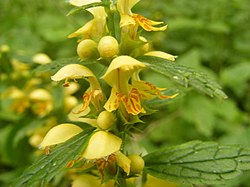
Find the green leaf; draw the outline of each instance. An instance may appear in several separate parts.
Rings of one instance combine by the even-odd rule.
[[[44,184],[48,182],[55,176],[64,169],[65,169],[66,164],[71,160],[72,160],[76,159],[83,150],[86,142],[89,136],[92,131],[90,129],[89,131],[85,131],[79,134],[67,141],[56,149],[52,150],[51,154],[48,155],[44,155],[30,166],[30,167],[25,170],[24,172],[17,180],[13,185],[13,186],[18,187],[26,187],[35,186],[39,184]]]
[[[70,58],[66,58],[53,61],[50,63],[44,65],[38,66],[35,70],[34,68],[33,73],[54,73],[64,66],[68,64],[78,64],[87,65],[96,63],[96,61],[94,60],[80,60],[79,57],[72,57]]]
[[[212,101],[210,98],[199,95],[196,95],[195,99],[187,100],[184,107],[182,107],[182,117],[187,121],[192,124],[195,124],[198,131],[203,135],[207,137],[211,137],[213,135],[213,131],[217,123],[218,123],[217,118],[218,115],[216,115],[215,108],[217,103]],[[222,103],[220,100],[220,105],[216,107],[222,108],[221,107]]]
[[[147,65],[153,70],[164,75],[165,76],[178,82],[186,87],[190,85],[196,89],[209,95],[212,97],[214,96],[225,99],[227,98],[226,94],[221,90],[221,86],[219,85],[215,82],[211,80],[204,74],[193,69],[192,68],[180,65],[175,62],[173,62],[157,57],[146,56],[142,56],[137,58],[140,62],[141,61]]]
[[[74,8],[72,10],[71,9],[67,15],[68,16],[79,12],[83,10],[85,10],[89,8],[101,6],[107,6],[108,4],[107,3],[99,2],[94,2],[96,3],[91,3],[83,6]]]
[[[250,149],[244,148],[237,146],[221,146],[213,142],[209,142],[193,141],[184,144],[163,149],[149,154],[144,157],[146,169],[145,169],[149,174],[159,178],[176,182],[187,184],[214,184],[223,183],[227,179],[231,179],[241,174],[243,170],[250,170]]]
[[[238,63],[229,67],[224,69],[221,74],[222,80],[224,83],[226,85],[232,89],[237,95],[237,96],[242,97],[247,93],[249,88],[249,84],[248,80],[250,79],[250,62],[246,62],[242,63]]]

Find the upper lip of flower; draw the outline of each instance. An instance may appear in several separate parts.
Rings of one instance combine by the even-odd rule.
[[[105,99],[104,94],[103,96],[102,90],[98,81],[94,74],[93,74],[91,70],[84,66],[79,64],[69,64],[60,69],[55,75],[51,76],[51,80],[58,81],[65,80],[65,85],[69,84],[68,80],[72,79],[74,80],[79,79],[83,79],[82,78],[89,82],[90,86],[86,91],[83,96],[84,104],[82,110],[83,112],[88,107],[90,102],[99,110],[100,107],[99,104],[100,101]]]
[[[128,94],[127,90],[128,88],[128,82],[132,75],[136,72],[141,70],[146,67],[146,65],[139,61],[129,56],[127,56],[123,55],[125,56],[120,56],[114,59],[111,63],[106,72],[102,77],[110,86],[115,88],[118,91],[120,91],[124,93],[124,94]]]
[[[126,173],[129,174],[130,170],[130,160],[123,154],[120,151],[122,143],[122,139],[109,132],[100,130],[93,133],[90,138],[87,144],[87,146],[83,152],[80,158],[81,159],[82,158],[90,160],[94,160],[107,157],[108,156],[112,154],[114,154],[118,165],[123,168]],[[61,124],[54,127],[48,132],[41,143],[39,147],[42,149],[45,149],[50,146],[62,143],[75,136],[83,131],[79,126],[73,124],[67,123],[69,124]]]
[[[141,81],[138,74],[142,69],[146,67],[146,65],[139,61],[129,56],[119,56],[114,59],[111,63],[105,74],[102,77],[112,88],[110,96],[104,107],[106,110],[111,111],[116,110],[122,102],[127,112],[134,115],[145,112],[141,104],[141,100],[150,99],[154,97],[165,98],[172,98],[177,95],[169,96],[165,96],[160,93],[163,89],[155,86],[145,81]],[[131,78],[131,83],[130,81]]]
[[[94,7],[86,9],[88,11],[92,14],[94,18],[76,31],[70,34],[68,37],[69,38],[77,37],[78,36],[83,35],[83,38],[90,38],[91,36],[95,37],[99,38],[98,37],[102,36],[103,32],[104,32],[106,23],[106,19],[107,15],[104,9],[104,7]],[[99,0],[95,0],[77,1],[71,0],[70,3],[75,6],[81,6],[86,5],[97,2],[102,2]]]
[[[132,13],[131,8],[140,0],[117,0],[117,8],[120,13],[121,16],[120,27],[123,27],[129,25],[134,25],[138,24],[144,29],[147,31],[162,31],[166,29],[168,25],[164,25],[159,27],[154,27],[157,25],[163,24],[163,22],[157,22],[146,18],[141,15]]]

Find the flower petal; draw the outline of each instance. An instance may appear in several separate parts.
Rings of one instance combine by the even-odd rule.
[[[141,0],[117,0],[117,8],[121,15],[122,14],[126,14],[130,15],[132,14],[131,10],[133,6],[139,2]]]
[[[121,98],[121,100],[125,107],[127,112],[134,115],[138,115],[140,113],[145,113],[145,110],[142,108],[140,99],[140,95],[139,91],[135,88],[132,88],[128,96],[124,95]]]
[[[88,107],[84,110],[82,110],[83,106],[83,104],[79,104],[81,105],[78,105],[72,109],[72,111],[68,114],[68,118],[72,121],[76,121],[86,123],[94,127],[97,127],[97,120],[95,119],[84,117],[84,116],[88,115],[89,111],[90,113],[90,108]]]
[[[72,185],[71,187],[95,187],[100,186],[101,182],[97,177],[89,174],[85,174],[81,175],[77,175],[73,180]]]
[[[166,90],[166,88],[161,88],[157,87],[154,85],[148,82],[139,80],[133,80],[132,82],[133,86],[137,88],[139,90],[141,98],[144,99],[151,99],[155,97],[158,97],[162,99],[168,99],[175,98],[178,94],[179,93],[172,95],[163,95],[162,96],[161,91]]]
[[[69,0],[69,3],[75,6],[79,6],[78,7],[86,5],[97,2],[101,2],[101,0]]]
[[[84,66],[79,64],[70,64],[61,68],[55,75],[51,76],[51,79],[54,81],[60,81],[66,79],[80,79],[86,77],[95,77],[91,70]]]
[[[122,14],[121,17],[120,23],[120,27],[123,27],[129,25],[135,25],[136,23],[133,17],[130,16],[125,14]]]
[[[77,30],[69,35],[68,34],[68,38],[72,38],[83,35],[83,38],[89,38],[91,34],[91,33],[96,21],[95,19],[92,19],[83,26],[81,27]]]
[[[146,67],[146,65],[139,61],[129,56],[123,55],[125,56],[119,56],[114,59],[109,66],[106,72],[102,77],[110,86],[112,86],[118,83],[113,83],[118,80],[119,80],[120,73],[121,72],[127,72],[127,76],[131,76],[134,72],[142,69]],[[120,72],[118,72],[118,68],[119,70]]]
[[[29,95],[29,99],[33,100],[48,101],[52,101],[52,97],[51,95],[47,90],[43,89],[36,89],[32,91]]]
[[[158,25],[164,23],[162,22],[158,22],[151,20],[148,19],[138,14],[134,14],[133,17],[136,21],[144,30],[149,31],[163,31],[167,29],[167,25],[166,25],[159,27],[154,27],[154,25]]]
[[[120,102],[120,98],[117,96],[119,96],[115,89],[113,88],[112,88],[110,96],[107,102],[105,103],[104,108],[109,112],[111,112],[118,109]]]
[[[63,124],[61,124],[56,126],[49,130],[49,132],[48,132],[39,146],[40,149],[44,149],[45,147],[57,144],[62,143],[66,141],[76,135],[83,131],[81,128],[73,124],[67,123]]]
[[[143,55],[152,56],[158,57],[171,61],[176,61],[174,60],[178,57],[161,51],[149,51],[151,52],[147,52],[147,53]]]
[[[87,159],[96,159],[104,157],[116,152],[120,149],[122,142],[122,140],[118,137],[108,132],[104,131],[98,131],[92,135],[89,141],[88,145],[85,150],[82,156]]]
[[[116,158],[118,166],[120,166],[127,174],[128,176],[130,172],[130,168],[131,160],[129,158],[119,151],[115,153]]]

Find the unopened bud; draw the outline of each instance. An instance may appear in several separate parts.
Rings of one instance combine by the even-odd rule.
[[[48,55],[43,53],[39,53],[37,54],[32,57],[32,61],[35,63],[42,64],[47,64],[51,62],[52,61]]]
[[[149,51],[150,47],[150,46],[146,38],[142,36],[140,36],[139,38],[142,42],[146,42],[145,43],[141,48],[140,47],[141,53],[145,53]]]
[[[29,139],[29,143],[34,147],[38,147],[39,145],[42,141],[43,140],[43,136],[39,134],[36,134],[32,135]]]
[[[4,44],[5,45],[1,45],[0,48],[0,52],[7,53],[10,51],[10,47],[8,45]]]
[[[129,155],[128,157],[131,161],[130,167],[130,171],[133,173],[139,173],[143,170],[145,165],[144,161],[141,156],[133,154],[134,155]]]
[[[104,111],[100,113],[97,119],[97,121],[98,127],[102,129],[103,130],[104,130],[108,129],[114,125],[115,121],[115,117],[113,113],[106,111]]]
[[[100,56],[103,58],[110,58],[115,56],[118,55],[119,51],[119,45],[117,41],[114,37],[110,36],[105,36],[103,37],[102,37],[98,44],[98,48],[97,46]]]
[[[96,48],[97,46],[96,42],[90,39],[86,39],[84,40],[83,40],[78,44],[77,49],[77,53],[81,59],[86,59],[93,58],[97,57],[97,53],[98,53]]]

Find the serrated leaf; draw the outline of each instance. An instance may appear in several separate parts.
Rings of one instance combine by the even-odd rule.
[[[214,184],[223,183],[226,179],[231,179],[241,174],[243,170],[250,170],[250,149],[244,148],[237,146],[221,146],[217,144],[219,143],[209,142],[193,141],[184,144],[163,149],[147,155],[144,158],[146,169],[145,169],[147,173],[156,177],[163,179],[186,184],[193,184],[197,185],[204,184]]]
[[[190,85],[191,86],[198,90],[207,94],[211,96],[211,97],[216,96],[216,97],[226,99],[227,95],[221,90],[221,86],[215,82],[211,80],[204,74],[193,69],[192,68],[180,65],[175,62],[172,62],[158,57],[146,56],[143,56],[136,58],[140,61],[144,63],[150,67],[153,70],[171,79],[176,81],[186,87]]]
[[[50,73],[54,73],[64,66],[68,64],[77,64],[86,65],[93,64],[97,62],[96,60],[89,60],[91,59],[85,60],[80,60],[79,57],[72,57],[70,58],[66,58],[60,59],[53,61],[50,63],[38,66],[36,69],[34,69],[32,73],[45,73],[43,72]]]
[[[24,172],[17,180],[13,185],[13,186],[18,187],[26,187],[35,186],[39,184],[41,185],[46,183],[50,181],[53,177],[63,170],[68,162],[77,158],[81,152],[82,152],[89,136],[92,131],[90,130],[88,131],[84,131],[81,133],[75,136],[57,148],[53,149],[51,153],[48,155],[44,155],[30,166],[30,167],[25,170]]]

